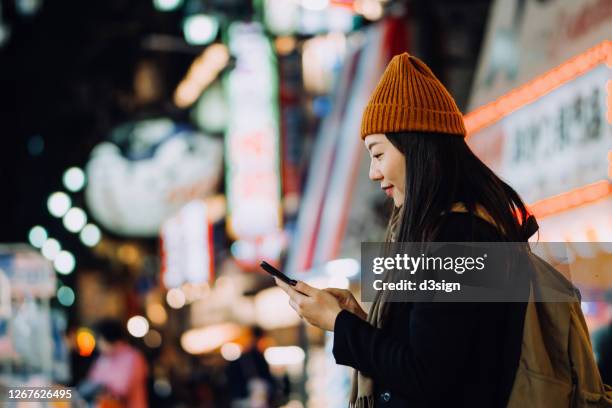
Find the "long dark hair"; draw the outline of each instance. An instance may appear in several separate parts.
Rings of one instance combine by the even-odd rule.
[[[503,181],[474,154],[461,136],[438,133],[410,132],[386,133],[390,142],[404,155],[406,164],[405,192],[403,206],[393,209],[388,230],[388,238],[392,233],[396,242],[426,242],[434,240],[440,226],[440,214],[450,210],[454,203],[461,201],[469,212],[475,213],[477,205],[487,212],[508,241],[525,241],[522,220],[526,220],[529,214],[523,202],[515,190]]]

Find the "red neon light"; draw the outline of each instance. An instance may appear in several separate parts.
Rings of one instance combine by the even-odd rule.
[[[572,58],[555,68],[500,97],[496,100],[481,107],[464,116],[464,121],[468,137],[480,130],[498,121],[504,117],[526,105],[535,101],[563,84],[568,82],[585,73],[601,63],[605,63],[612,68],[612,41],[606,40],[596,46]],[[608,84],[608,122],[612,119],[610,111],[610,88]]]
[[[612,195],[612,184],[607,180],[602,180],[552,197],[537,201],[529,206],[529,210],[538,218],[543,218],[561,212],[587,204],[592,203],[608,196]]]
[[[604,63],[612,69],[612,41],[606,40],[601,43],[574,57],[553,69],[500,97],[496,100],[481,107],[464,116],[464,120],[468,137],[482,129],[489,126],[515,111],[549,93],[555,89],[592,69],[599,64]],[[530,211],[537,217],[541,218],[599,200],[612,194],[612,186],[608,180],[602,180],[595,183],[551,197],[537,201],[529,206]],[[607,117],[608,123],[612,123],[612,81],[608,80],[606,84],[607,98]],[[612,180],[612,150],[608,154],[608,177]]]

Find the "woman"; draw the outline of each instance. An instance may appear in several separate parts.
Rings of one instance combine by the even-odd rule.
[[[296,287],[291,287],[276,279],[276,283],[290,295],[289,303],[305,321],[326,330],[334,331],[333,353],[337,363],[354,367],[349,407],[504,407],[510,394],[520,355],[525,303],[411,303],[385,302],[385,295],[377,296],[367,314],[349,291],[329,288],[320,291],[300,281]],[[369,101],[362,118],[361,136],[371,157],[369,177],[378,184],[393,201],[395,207],[389,223],[388,240],[402,242],[523,241],[537,229],[537,225],[514,190],[502,181],[471,152],[464,139],[465,131],[462,116],[450,94],[422,61],[405,53],[393,58]]]

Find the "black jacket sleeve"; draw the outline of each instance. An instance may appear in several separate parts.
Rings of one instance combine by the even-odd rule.
[[[467,361],[470,336],[474,334],[478,319],[478,312],[473,304],[439,303],[417,303],[412,310],[405,328],[410,331],[409,342],[403,342],[391,337],[381,329],[377,329],[350,312],[342,310],[336,319],[334,329],[334,341],[332,351],[337,363],[353,367],[379,382],[404,395],[411,395],[419,399],[427,399],[455,388]]]

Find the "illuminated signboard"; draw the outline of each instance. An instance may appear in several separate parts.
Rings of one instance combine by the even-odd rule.
[[[471,95],[470,110],[489,102],[570,59],[584,51],[604,41],[612,38],[612,3],[608,0],[557,0],[553,1],[531,0],[496,0],[492,5]]]
[[[229,30],[229,41],[230,51],[236,59],[236,67],[225,77],[230,109],[225,151],[226,157],[226,190],[228,201],[228,231],[234,238],[252,240],[277,232],[281,226],[279,159],[279,140],[277,82],[277,76],[274,58],[270,44],[259,24],[233,23]]]
[[[29,297],[50,298],[56,295],[57,282],[56,275],[51,263],[36,251],[25,245],[17,244],[15,245],[0,245],[0,277],[2,285],[0,288],[0,299],[6,296],[21,297],[25,296]],[[7,287],[6,283],[10,283]]]
[[[608,178],[609,163],[607,154],[612,148],[612,130],[608,118],[609,91],[606,85],[612,78],[612,70],[604,63],[598,65],[570,81],[564,83],[533,101],[521,106],[485,127],[477,130],[469,137],[468,142],[480,158],[490,166],[529,203],[566,192]],[[479,113],[466,117],[466,125],[470,123]],[[509,98],[501,100],[498,105],[513,103]],[[550,77],[542,80],[550,82]]]
[[[161,229],[162,269],[162,282],[166,288],[175,288],[187,283],[192,284],[199,284],[212,281],[213,275],[213,258],[212,229],[207,208],[204,202],[197,200],[188,203],[175,215],[164,222]]]
[[[90,160],[86,168],[89,181],[85,193],[88,210],[99,223],[110,231],[124,236],[157,237],[162,221],[173,214],[189,201],[209,197],[214,193],[221,178],[222,164],[222,142],[198,132],[188,126],[177,124],[167,119],[156,119],[125,124],[114,130],[109,140],[101,143],[93,149]]]

